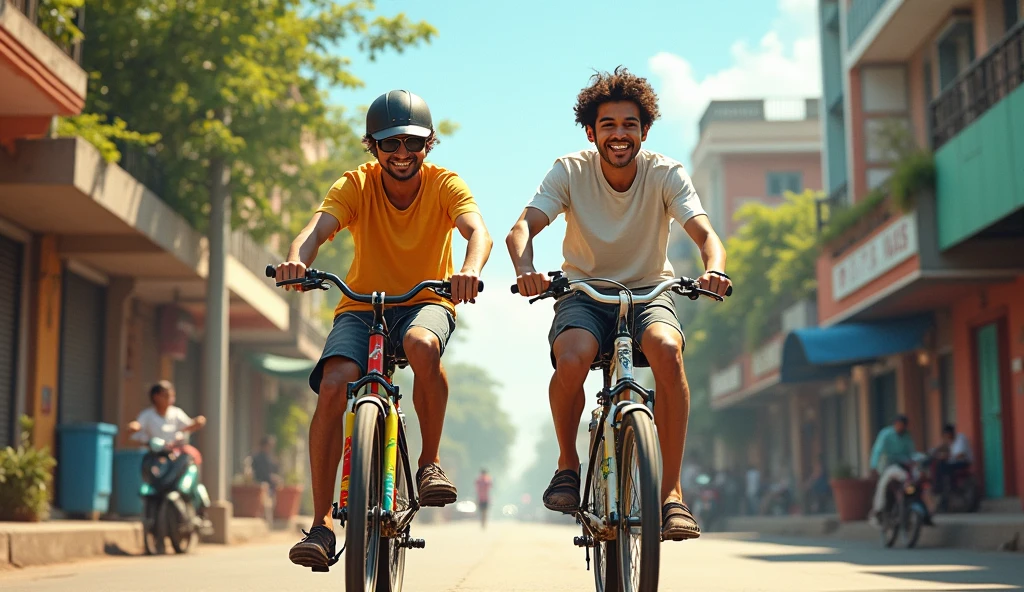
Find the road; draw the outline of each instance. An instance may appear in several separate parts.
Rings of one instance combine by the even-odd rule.
[[[871,544],[779,539],[765,540],[749,535],[707,535],[699,541],[663,544],[661,591],[831,591],[858,592],[900,590],[931,591],[946,590],[971,591],[1024,590],[1024,569],[1020,554],[934,550],[883,550]],[[47,568],[0,571],[0,590],[7,592],[108,592],[192,592],[215,591],[276,592],[291,590],[336,592],[344,587],[340,568],[328,574],[314,574],[287,563],[288,541],[277,534],[272,542],[232,547],[203,546],[187,557],[118,557]],[[474,524],[414,527],[414,534],[427,539],[427,549],[409,551],[405,589],[415,592],[457,591],[592,591],[592,574],[585,571],[583,551],[571,545],[576,529],[566,526],[499,522],[482,531]]]

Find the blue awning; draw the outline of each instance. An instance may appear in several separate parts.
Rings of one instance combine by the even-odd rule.
[[[876,322],[840,324],[825,328],[812,327],[792,331],[785,339],[780,373],[782,382],[800,382],[816,380],[828,380],[846,372],[850,366],[893,355],[915,350],[924,346],[924,337],[934,324],[931,314]]]

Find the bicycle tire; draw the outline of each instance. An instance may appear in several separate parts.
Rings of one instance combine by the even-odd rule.
[[[595,541],[593,546],[594,564],[595,590],[599,592],[618,592],[619,588],[617,540]],[[590,493],[588,505],[590,513],[599,516],[604,516],[604,504],[600,496],[606,494],[607,490],[602,491],[597,485],[601,468],[601,453],[604,447],[599,444],[598,449],[599,453],[590,459],[591,466],[590,473]],[[601,428],[599,424],[595,429],[599,434],[593,437],[604,439],[600,434]],[[594,451],[593,441],[589,450]]]
[[[656,592],[658,588],[661,538],[661,471],[660,452],[652,419],[643,412],[632,412],[624,418],[619,433],[619,504],[618,547],[620,586],[621,592]]]
[[[378,558],[381,540],[380,525],[380,515],[382,488],[383,449],[382,444],[382,423],[378,406],[364,403],[357,408],[352,434],[350,475],[345,534],[346,539],[345,556],[346,592],[375,592],[378,572]]]
[[[409,530],[407,526],[400,537],[381,537],[377,568],[378,574],[376,588],[376,592],[400,592],[403,588],[406,548],[400,545],[409,537]],[[405,471],[408,460],[407,455],[400,451],[396,463],[395,486],[396,496],[392,511],[399,512],[407,510],[410,506],[412,498],[410,486],[407,480]],[[404,429],[400,426],[400,432],[399,439],[403,439]]]

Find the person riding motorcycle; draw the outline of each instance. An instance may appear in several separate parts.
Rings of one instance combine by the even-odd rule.
[[[879,467],[884,466],[877,482],[871,512],[869,517],[872,523],[878,524],[880,514],[885,508],[887,487],[891,481],[896,480],[903,483],[910,477],[902,465],[912,461],[915,450],[913,441],[908,431],[908,418],[904,415],[898,415],[894,420],[892,425],[882,429],[879,433],[873,446],[870,462],[870,467],[873,472],[879,472]],[[883,456],[885,461],[883,466],[881,463]]]
[[[162,380],[151,386],[149,394],[152,405],[141,411],[136,420],[128,424],[127,430],[133,440],[147,444],[152,438],[159,438],[165,441],[168,446],[191,456],[197,465],[201,465],[202,457],[199,450],[189,444],[189,434],[198,430],[205,426],[206,418],[200,415],[193,419],[185,411],[174,405],[176,398],[175,388],[170,381]]]

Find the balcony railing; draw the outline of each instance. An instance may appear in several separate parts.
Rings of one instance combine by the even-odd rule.
[[[6,4],[23,13],[33,24],[40,25],[41,16],[39,8],[40,0],[0,0],[0,7]],[[82,44],[80,40],[69,45],[61,42],[57,39],[52,40],[69,56],[77,63],[81,65],[82,51]],[[85,6],[78,8],[75,12],[75,26],[80,30],[84,32],[85,28]],[[44,32],[52,35],[52,32],[44,31]]]
[[[954,80],[952,84],[930,104],[930,111],[933,150],[937,150],[1019,87],[1024,79],[1024,21],[1012,28],[1001,41]]]
[[[853,47],[859,38],[867,28],[881,8],[889,0],[852,0],[847,11],[847,50]]]
[[[229,253],[237,259],[258,277],[265,281],[269,285],[274,286],[274,279],[265,277],[264,271],[267,265],[277,263],[284,260],[282,256],[273,252],[253,239],[245,230],[240,229],[232,232],[229,244]]]
[[[844,182],[826,197],[816,202],[817,231],[820,234],[833,215],[849,206],[847,183]]]
[[[769,99],[747,100],[715,100],[710,102],[699,123],[699,130],[702,135],[707,126],[716,121],[729,121],[733,122],[752,121],[799,120],[813,120],[818,119],[820,110],[818,97],[804,99]]]

